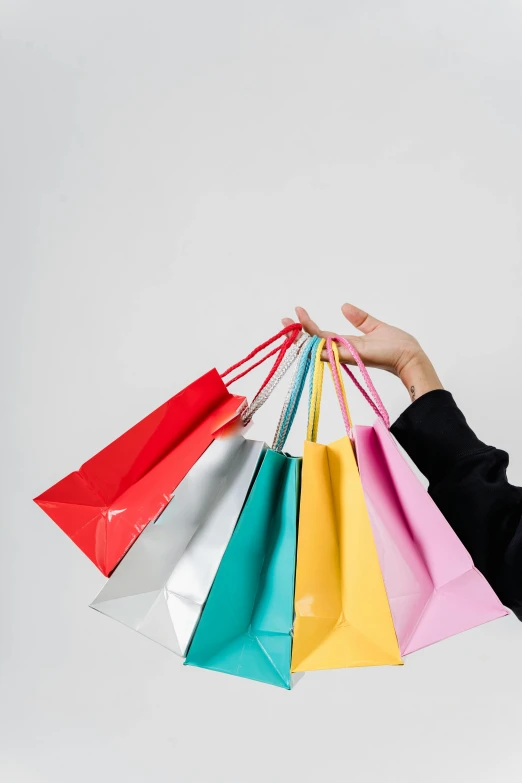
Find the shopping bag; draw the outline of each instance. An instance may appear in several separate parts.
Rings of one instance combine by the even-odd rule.
[[[432,499],[404,459],[389,430],[389,417],[354,347],[344,338],[336,337],[336,341],[346,346],[358,364],[366,381],[370,396],[357,384],[378,415],[374,426],[353,426],[359,470],[393,618],[402,654],[406,655],[448,637],[507,614],[505,609],[486,580],[474,566],[471,557]]]
[[[159,643],[181,656],[185,655],[222,556],[232,533],[265,450],[263,442],[246,439],[240,435],[225,436],[215,439],[178,486],[171,501],[158,518],[147,526],[137,541],[113,572],[110,578],[91,605],[94,609],[115,619]]]
[[[321,351],[326,341],[321,340],[316,348],[307,437],[304,447],[296,571],[294,635],[292,659],[292,671],[300,672],[310,670],[393,664],[401,664],[401,658],[354,453],[350,438],[346,436],[328,445],[316,443],[324,365],[321,361]]]
[[[218,567],[266,449],[265,443],[247,439],[241,435],[223,435],[217,437],[186,475],[175,491],[172,499],[158,518],[150,523],[114,571],[106,584],[90,606],[161,644],[181,656],[185,655]],[[288,351],[284,361],[271,380],[241,417],[245,425],[265,401],[298,355],[303,342],[299,339]]]
[[[299,330],[287,327],[220,376],[214,368],[173,397],[89,460],[77,471],[70,474],[37,497],[35,501],[106,576],[111,572],[148,523],[157,517],[169,501],[175,488],[213,440],[217,432],[238,422],[246,401],[244,397],[230,394],[227,387],[270,356],[278,353],[275,363],[260,391],[264,388],[282,361]],[[223,379],[281,336],[285,337],[283,344],[226,383]]]
[[[288,402],[292,407],[281,417],[273,448],[267,450],[237,525],[224,555],[185,661],[185,665],[201,667],[290,689],[293,683],[290,668],[291,658],[296,539],[301,459],[281,453],[290,427],[282,435],[279,430],[285,418],[293,418],[301,394],[294,394]],[[304,349],[298,371],[306,370],[310,352]],[[302,391],[301,376],[297,375],[292,386],[299,385]]]

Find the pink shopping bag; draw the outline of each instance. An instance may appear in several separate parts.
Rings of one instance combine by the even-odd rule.
[[[332,339],[348,348],[361,371],[369,391],[368,395],[347,366],[345,370],[379,415],[373,426],[352,426],[347,407],[344,411],[347,428],[354,442],[361,480],[401,653],[405,655],[508,613],[484,577],[474,566],[470,555],[403,457],[389,429],[390,424],[387,412],[356,350],[344,337],[328,338],[327,347],[341,406],[345,403],[338,380],[339,366],[335,364],[331,343]]]

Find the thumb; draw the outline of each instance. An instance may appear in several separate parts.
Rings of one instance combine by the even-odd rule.
[[[349,303],[345,303],[341,308],[343,314],[350,323],[365,334],[369,334],[383,323],[363,310]]]

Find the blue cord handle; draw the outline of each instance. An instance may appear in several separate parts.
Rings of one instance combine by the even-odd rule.
[[[308,412],[309,421],[311,416],[315,419],[316,413],[315,409],[312,413],[312,401],[314,381],[315,376],[316,372],[316,363],[317,353],[323,349],[318,346],[322,338],[317,337],[314,346],[313,351],[310,357],[311,366],[310,370],[309,383]],[[316,402],[317,405],[317,399]]]
[[[313,336],[303,350],[293,382],[292,391],[282,418],[281,424],[276,442],[274,445],[275,450],[282,451],[293,423],[305,385],[308,372],[310,368],[312,356],[315,356],[315,350],[320,338]]]

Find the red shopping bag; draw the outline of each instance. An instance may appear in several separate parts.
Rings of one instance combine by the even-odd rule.
[[[82,465],[80,469],[68,475],[36,498],[36,502],[105,575],[109,575],[148,523],[157,517],[170,500],[176,487],[211,443],[218,430],[239,420],[247,401],[244,397],[231,394],[226,387],[273,355],[278,354],[271,371],[259,390],[263,389],[273,375],[300,329],[299,325],[291,324],[221,375],[214,368],[177,394]],[[286,337],[282,344],[225,384],[223,378],[282,336]]]

